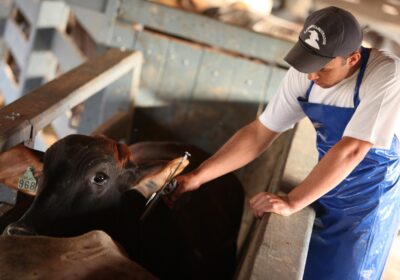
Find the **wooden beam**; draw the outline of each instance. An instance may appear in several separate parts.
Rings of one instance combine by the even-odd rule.
[[[125,52],[115,49],[111,49],[100,56],[64,74],[58,78],[33,91],[5,107],[0,110],[0,151],[17,144],[23,141],[31,139],[38,131],[42,129],[53,120],[69,109],[79,104],[100,90],[104,88],[128,72],[140,69],[142,62],[142,57],[141,53]]]
[[[293,45],[293,43],[255,32],[244,28],[231,25],[205,16],[192,13],[143,0],[122,1],[119,13],[118,18],[124,21],[135,22],[141,23],[146,27],[168,34],[172,35],[192,41],[234,52],[250,57],[259,59],[271,63],[277,63],[283,65],[287,65],[282,59]]]

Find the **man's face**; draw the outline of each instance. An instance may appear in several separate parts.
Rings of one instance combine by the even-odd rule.
[[[333,59],[328,63],[321,69],[316,72],[308,73],[307,75],[308,79],[314,81],[315,84],[323,88],[330,88],[351,75],[354,71],[358,69],[359,56],[352,55],[346,58],[342,57],[337,57]]]

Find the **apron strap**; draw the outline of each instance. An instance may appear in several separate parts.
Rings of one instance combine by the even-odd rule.
[[[354,92],[354,96],[353,100],[354,104],[354,109],[355,107],[356,109],[360,102],[359,95],[359,91],[362,80],[365,72],[371,49],[366,49],[368,48],[361,47],[361,56],[362,54],[360,70],[358,75]]]
[[[314,81],[311,81],[306,93],[305,97],[305,101],[308,102],[310,93],[314,84]]]

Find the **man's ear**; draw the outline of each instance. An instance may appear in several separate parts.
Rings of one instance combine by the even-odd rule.
[[[347,58],[347,62],[349,65],[351,67],[357,64],[361,59],[361,55],[360,51],[357,51],[353,53],[348,57]]]
[[[42,176],[43,168],[43,162],[44,152],[43,152],[28,148],[22,144],[20,144],[0,154],[0,183],[12,188],[17,189],[18,182],[20,177],[27,171],[28,167],[33,167],[33,174],[36,179]]]

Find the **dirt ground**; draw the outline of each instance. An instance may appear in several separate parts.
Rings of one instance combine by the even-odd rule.
[[[400,235],[398,235],[392,247],[386,267],[383,275],[382,280],[400,280]]]

